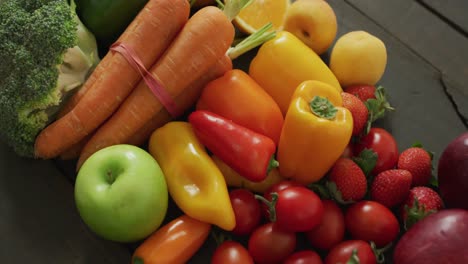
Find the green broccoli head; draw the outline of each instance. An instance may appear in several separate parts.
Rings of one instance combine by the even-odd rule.
[[[82,85],[91,71],[99,61],[96,41],[93,35],[81,23],[75,11],[74,3],[69,4],[67,0],[2,0],[0,4],[0,138],[11,146],[21,156],[32,157],[35,139],[39,132],[53,120],[57,112],[71,93]]]

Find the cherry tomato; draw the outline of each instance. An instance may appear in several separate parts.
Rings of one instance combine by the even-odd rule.
[[[275,206],[276,216],[276,224],[281,228],[288,231],[297,232],[303,232],[311,230],[320,224],[324,210],[322,202],[319,196],[309,189],[301,186],[294,186],[284,189],[277,193],[278,199]]]
[[[349,240],[341,242],[331,249],[325,259],[325,264],[332,264],[343,263],[343,264],[347,263],[351,256],[352,256],[353,250],[357,250],[357,255],[359,259],[359,264],[376,264],[377,260],[370,245],[366,242],[361,240]]]
[[[390,133],[383,129],[374,127],[370,129],[368,134],[361,138],[359,142],[355,145],[354,150],[354,154],[357,155],[365,148],[370,149],[377,153],[378,156],[376,165],[372,172],[375,175],[381,172],[389,169],[394,168],[397,163],[399,154],[397,144],[395,139]]]
[[[395,240],[399,232],[399,224],[395,215],[385,206],[375,201],[360,201],[350,206],[345,214],[345,224],[346,228],[354,239],[357,239],[367,241],[372,241],[379,247],[383,247]]]
[[[213,255],[211,260],[211,264],[255,264],[247,249],[243,245],[238,242],[232,241],[225,241],[217,247]]]
[[[288,257],[283,263],[284,264],[321,264],[323,263],[320,256],[314,251],[310,250],[302,250],[304,251],[300,251],[296,252]]]
[[[261,264],[271,264],[280,263],[295,251],[297,240],[296,233],[283,230],[277,227],[275,223],[270,222],[260,226],[251,233],[248,242],[248,251],[256,263]]]
[[[235,189],[230,191],[229,195],[234,212],[235,216],[236,224],[235,228],[232,231],[233,234],[238,235],[247,235],[251,233],[260,223],[261,217],[261,209],[259,201],[257,200],[252,192],[246,189]]]
[[[347,158],[352,158],[354,154],[353,151],[354,147],[353,149],[354,144],[350,142],[343,151],[343,152],[340,157]]]
[[[330,200],[323,200],[324,212],[320,225],[310,231],[306,232],[306,236],[311,245],[315,248],[324,250],[328,250],[343,240],[345,232],[345,224],[344,215],[341,209],[334,201]]]
[[[280,191],[293,186],[303,186],[298,183],[293,181],[285,180],[282,181],[273,185],[268,189],[265,191],[264,195],[263,195],[266,200],[271,201],[272,199],[271,193],[276,193],[280,192]],[[263,216],[267,219],[269,219],[269,213],[268,206],[266,206],[263,202],[262,205],[262,212]]]

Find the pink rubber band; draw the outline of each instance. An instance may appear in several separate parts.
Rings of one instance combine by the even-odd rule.
[[[161,103],[171,115],[174,119],[182,115],[182,111],[178,108],[176,104],[170,95],[165,89],[154,77],[146,68],[133,49],[123,43],[117,42],[111,46],[110,50],[118,52],[123,55],[133,68],[141,75],[145,82],[152,92]]]

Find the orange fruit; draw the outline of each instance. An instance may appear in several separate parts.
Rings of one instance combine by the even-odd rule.
[[[239,30],[250,35],[268,23],[271,22],[273,26],[271,30],[278,30],[282,29],[283,24],[285,17],[286,12],[290,4],[290,0],[253,0],[251,4],[250,4],[242,10],[234,20],[235,25],[237,26]]]

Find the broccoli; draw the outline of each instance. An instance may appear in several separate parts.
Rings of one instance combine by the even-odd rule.
[[[96,39],[92,33],[82,24],[75,11],[75,4],[66,0],[0,0],[0,139],[7,143],[17,154],[26,157],[33,157],[35,139],[40,131],[56,118],[56,114],[68,97],[82,85],[99,61]]]

